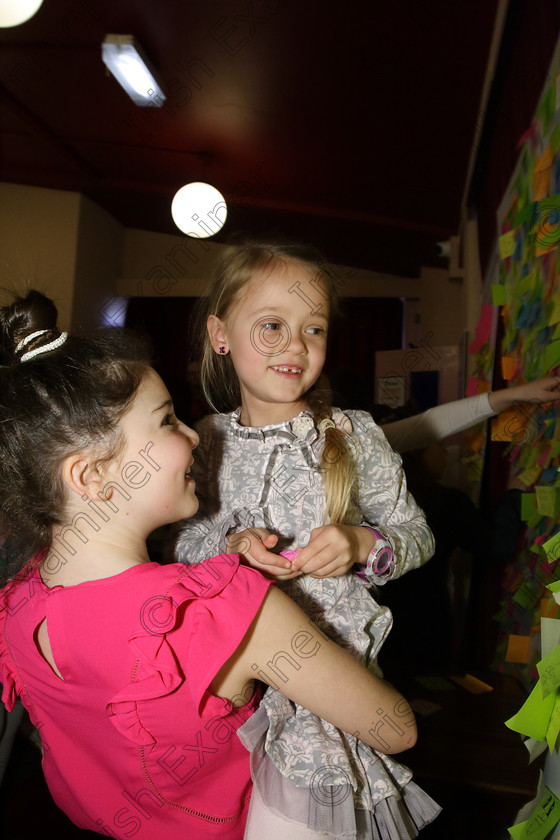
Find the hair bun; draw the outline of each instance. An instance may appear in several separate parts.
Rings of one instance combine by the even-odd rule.
[[[58,311],[53,301],[40,292],[32,290],[24,297],[17,297],[10,305],[0,308],[0,321],[3,361],[8,364],[13,362],[25,352],[34,349],[52,341],[58,333],[57,322]]]

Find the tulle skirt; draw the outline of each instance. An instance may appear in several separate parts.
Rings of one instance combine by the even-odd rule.
[[[304,783],[295,782],[281,773],[265,749],[270,721],[265,707],[261,705],[259,709],[237,732],[250,754],[255,803],[247,823],[246,840],[268,835],[269,840],[281,840],[276,826],[272,834],[272,826],[286,824],[286,838],[326,837],[341,840],[406,840],[417,837],[419,831],[439,814],[440,808],[411,778],[410,770],[387,756],[377,753],[361,742],[347,735],[346,752],[352,755],[350,759],[351,772],[332,762],[326,750],[322,765],[315,760],[311,780]]]

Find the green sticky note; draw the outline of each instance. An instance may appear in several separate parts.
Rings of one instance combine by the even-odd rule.
[[[549,370],[556,367],[560,364],[560,341],[554,341],[548,345],[545,351],[544,358],[545,369]]]
[[[560,818],[560,800],[547,788],[545,788],[545,793],[528,819],[509,828],[508,831],[513,840],[544,840],[550,832],[554,829]]]
[[[558,580],[551,583],[547,584],[547,588],[552,592],[554,593],[560,591],[560,580]]]
[[[532,608],[536,603],[538,599],[538,595],[535,593],[535,589],[533,585],[526,580],[518,589],[513,596],[513,600],[525,609],[528,610]]]
[[[534,515],[530,517],[527,521],[528,528],[532,530],[536,529],[540,522],[541,522],[542,518],[541,514],[537,511],[535,511]]]
[[[523,493],[521,497],[521,518],[523,521],[527,521],[537,512],[537,502],[535,493]]]
[[[501,258],[505,259],[513,254],[515,250],[515,232],[512,230],[499,237],[498,242],[499,250]]]
[[[493,305],[503,305],[506,301],[506,293],[505,286],[501,284],[491,284],[492,302]]]
[[[543,543],[542,547],[546,553],[549,561],[550,562],[556,561],[560,555],[560,532],[559,532]]]
[[[547,743],[551,752],[554,750],[560,731],[560,695],[557,693],[554,707],[552,713],[547,732]]]
[[[551,692],[555,692],[560,685],[560,646],[557,646],[545,657],[541,661],[537,663],[537,668],[540,678],[539,682],[541,686],[543,699],[547,697]]]
[[[558,511],[558,492],[556,488],[543,485],[536,485],[535,490],[538,511],[544,516],[556,518]]]
[[[530,202],[520,209],[518,211],[513,220],[514,227],[518,227],[525,222],[530,223],[532,220],[534,212],[534,207],[537,202]]]
[[[548,325],[556,324],[560,323],[560,300],[555,299],[548,317]]]
[[[539,681],[519,711],[511,718],[504,723],[507,727],[524,735],[543,741],[545,741],[556,698],[556,693],[549,693],[546,698],[542,698],[542,689]]]
[[[536,464],[532,464],[520,473],[519,478],[526,486],[531,486],[539,479],[542,474],[542,467]],[[533,457],[536,458],[537,453],[533,450],[531,450]]]
[[[554,156],[560,148],[560,124],[558,124],[551,134],[550,141],[551,151]]]
[[[516,289],[516,293],[519,299],[524,294],[533,292],[537,283],[536,272],[533,270],[520,279]]]

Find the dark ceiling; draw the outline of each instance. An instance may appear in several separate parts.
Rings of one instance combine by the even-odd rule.
[[[218,240],[240,231],[298,236],[322,247],[331,261],[417,277],[421,265],[446,265],[435,253],[435,243],[456,233],[498,0],[391,0],[346,0],[111,0],[46,0],[36,16],[22,26],[0,30],[0,112],[2,135],[0,178],[4,181],[80,191],[99,204],[125,225],[178,234],[169,214],[174,191],[191,180],[207,180],[219,188],[229,203],[229,219]],[[139,40],[166,86],[168,98],[164,108],[137,108],[107,72],[101,60],[101,42],[107,33],[132,34]]]

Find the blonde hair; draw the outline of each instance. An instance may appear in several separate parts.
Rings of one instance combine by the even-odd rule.
[[[303,245],[247,240],[238,244],[228,246],[214,269],[208,291],[201,329],[203,340],[201,367],[201,384],[208,403],[217,412],[234,410],[241,404],[241,394],[238,378],[230,355],[217,355],[213,348],[206,327],[207,317],[213,315],[224,321],[233,304],[239,300],[243,290],[259,275],[271,273],[275,269],[295,263],[319,276],[328,296],[330,318],[338,311],[339,281],[322,254],[313,248]],[[344,522],[350,511],[355,475],[354,462],[345,430],[328,424],[324,432],[325,440],[320,465],[324,480],[326,504],[324,522],[338,523]],[[332,416],[329,394],[315,384],[305,396],[316,425]]]

